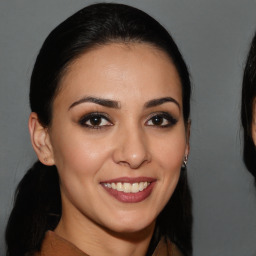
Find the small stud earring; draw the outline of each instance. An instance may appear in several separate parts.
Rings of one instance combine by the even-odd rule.
[[[185,169],[187,168],[188,156],[189,155],[185,155],[184,158],[182,166],[182,168],[186,168]]]

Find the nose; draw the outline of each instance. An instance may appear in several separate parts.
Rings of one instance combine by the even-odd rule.
[[[115,144],[116,144],[113,156],[114,161],[118,164],[130,167],[132,169],[136,169],[142,166],[143,164],[148,163],[151,161],[151,156],[148,145],[147,139],[142,129],[137,128],[133,127],[127,127],[127,128],[123,130],[120,132]]]

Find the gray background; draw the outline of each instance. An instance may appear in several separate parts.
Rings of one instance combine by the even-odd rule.
[[[194,215],[194,226],[193,243],[195,256],[249,256],[256,255],[256,192],[251,175],[247,172],[242,162],[241,140],[242,136],[239,120],[242,72],[249,44],[256,28],[256,0],[161,0],[143,0],[135,1],[129,0],[123,2],[143,9],[159,20],[171,33],[179,46],[190,69],[193,85],[192,111],[191,153],[189,160],[188,171],[194,203],[193,211]],[[28,90],[31,71],[38,51],[44,39],[53,28],[67,17],[82,7],[96,1],[45,0],[41,1],[27,0],[1,0],[0,5],[0,164],[0,249],[0,256],[4,255],[3,235],[8,215],[12,206],[14,189],[26,170],[36,159],[31,147],[27,128],[27,122],[29,114],[28,97]]]

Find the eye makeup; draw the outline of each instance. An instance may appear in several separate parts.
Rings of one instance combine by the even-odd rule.
[[[166,128],[170,127],[174,125],[179,121],[170,114],[170,113],[162,111],[163,112],[158,112],[152,113],[148,119],[147,118],[146,124],[147,126],[151,126],[159,128]]]
[[[84,127],[91,129],[101,129],[108,126],[112,126],[113,124],[110,120],[110,119],[106,113],[97,112],[94,112],[87,114],[81,117],[83,118],[79,119],[79,124]]]
[[[108,114],[101,112],[91,112],[81,117],[78,122],[83,127],[91,129],[100,129],[108,127],[113,125],[113,123],[110,118]],[[155,112],[151,114],[150,114],[145,123],[146,126],[151,126],[155,128],[166,128],[171,127],[177,123],[178,121],[177,119],[173,117],[170,113],[163,111],[159,111],[161,112]]]

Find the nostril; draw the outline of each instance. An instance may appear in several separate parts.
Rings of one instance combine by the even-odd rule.
[[[118,164],[122,166],[126,166],[129,167],[129,166],[128,162],[122,161],[121,160]]]
[[[149,156],[145,154],[140,156],[138,155],[135,154],[121,158],[124,160],[116,161],[119,165],[120,165],[128,167],[132,169],[137,169],[141,167],[143,165],[149,162],[150,162],[150,157],[147,157]]]
[[[148,162],[150,162],[151,157],[149,151],[148,144],[145,136],[137,129],[133,126],[133,129],[127,129],[128,126],[126,126],[124,131],[123,129],[122,133],[116,142],[116,145],[114,149],[113,156],[115,162],[123,166],[126,166],[133,169],[137,169],[138,168],[142,165]]]

